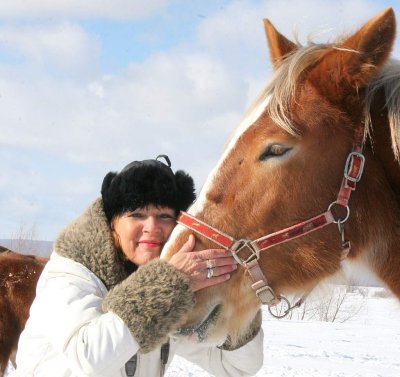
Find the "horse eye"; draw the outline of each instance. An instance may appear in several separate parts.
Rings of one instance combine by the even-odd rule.
[[[283,156],[291,150],[292,148],[283,145],[277,144],[273,144],[268,146],[260,156],[259,159],[260,161],[275,157],[279,157]]]

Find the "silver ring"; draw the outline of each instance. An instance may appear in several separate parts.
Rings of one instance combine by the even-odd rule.
[[[209,267],[207,269],[207,278],[210,279],[213,275],[213,268]]]
[[[206,263],[207,269],[212,269],[213,268],[213,264],[212,264],[211,260],[207,260]]]
[[[347,212],[345,218],[343,219],[333,220],[333,223],[338,224],[339,222],[343,224],[344,223],[347,221],[350,215],[350,209],[348,205],[344,206],[343,206],[335,201],[328,206],[328,211],[332,212],[331,210],[334,205],[340,205],[345,208]],[[332,215],[333,217],[333,214]]]

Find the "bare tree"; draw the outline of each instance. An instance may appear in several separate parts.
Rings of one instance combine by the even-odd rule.
[[[345,322],[357,315],[364,306],[367,299],[366,291],[360,290],[355,291],[351,286],[336,285],[328,285],[318,292],[309,297],[298,310],[291,312],[288,318],[296,320],[315,320],[327,322]]]
[[[32,253],[35,251],[31,241],[37,240],[37,230],[35,224],[29,226],[25,224],[20,224],[18,228],[15,233],[11,237],[11,242],[10,249],[21,252],[26,253]]]

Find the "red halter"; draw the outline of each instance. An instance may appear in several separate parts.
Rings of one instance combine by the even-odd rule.
[[[356,188],[356,184],[362,177],[365,162],[365,158],[362,152],[364,126],[362,124],[355,132],[355,142],[352,150],[349,154],[346,160],[342,182],[336,201],[332,202],[328,207],[327,211],[307,220],[292,226],[254,240],[243,239],[237,240],[221,231],[216,229],[192,216],[185,212],[181,212],[177,220],[178,223],[183,225],[204,237],[214,242],[223,248],[229,250],[238,263],[246,268],[253,282],[252,286],[262,303],[272,307],[277,305],[283,299],[288,307],[288,309],[284,311],[284,315],[273,315],[279,317],[283,317],[289,313],[292,308],[300,306],[308,293],[301,298],[295,305],[291,307],[287,299],[281,296],[276,294],[268,284],[267,280],[258,263],[260,256],[260,252],[279,244],[284,243],[320,229],[328,225],[333,223],[337,224],[342,237],[343,256],[346,257],[350,249],[350,242],[345,240],[343,224],[347,221],[350,215],[350,210],[348,204],[351,194]],[[331,209],[336,205],[346,208],[346,216],[342,219],[336,219]],[[246,249],[251,254],[243,259],[238,255]]]

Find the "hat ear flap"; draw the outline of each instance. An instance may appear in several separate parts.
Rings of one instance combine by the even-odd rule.
[[[111,189],[111,186],[114,179],[117,175],[117,173],[113,172],[109,172],[104,178],[102,183],[101,192],[103,203],[104,212],[108,221],[111,223],[113,214],[114,213],[112,209],[115,203],[115,197],[113,197]]]
[[[177,187],[178,195],[178,200],[179,210],[186,210],[194,201],[196,199],[194,182],[191,176],[190,176],[182,170],[178,170],[175,174],[175,179]]]
[[[104,177],[101,189],[101,193],[103,197],[106,194],[110,187],[113,179],[116,177],[117,173],[113,172],[110,172]]]

